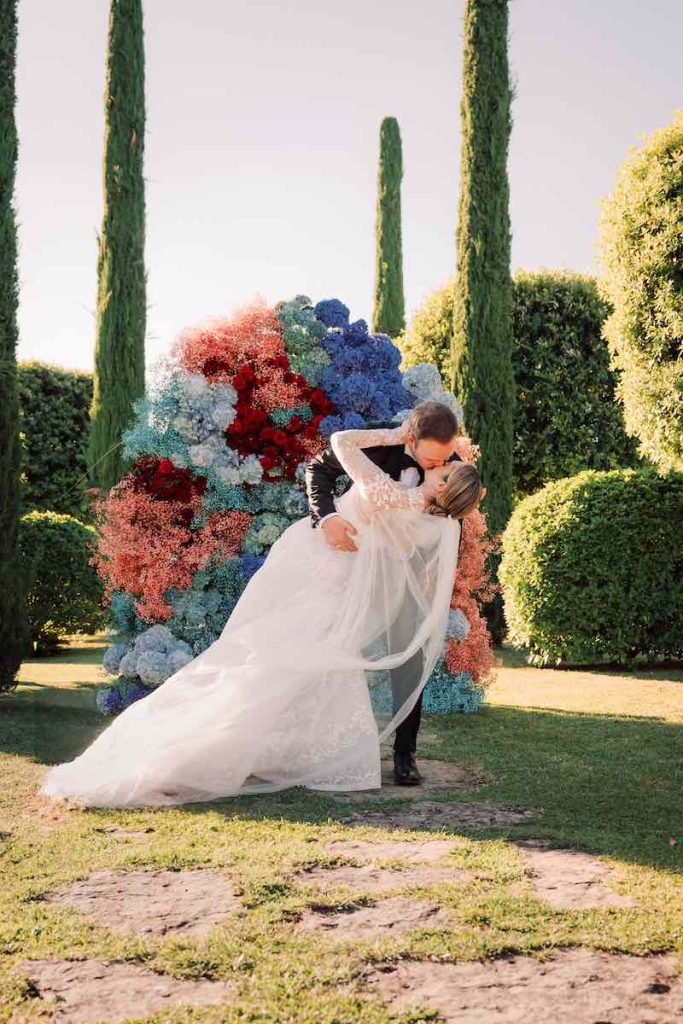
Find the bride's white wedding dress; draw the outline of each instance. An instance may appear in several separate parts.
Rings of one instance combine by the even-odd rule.
[[[424,515],[421,488],[406,489],[386,475],[361,451],[364,446],[404,443],[401,429],[344,431],[333,434],[330,444],[354,486],[336,502],[339,512],[359,529],[356,554],[332,550],[321,529],[312,529],[308,516],[290,526],[275,544],[262,568],[252,577],[218,640],[145,698],[128,707],[76,759],[50,768],[41,791],[46,796],[69,799],[84,806],[126,807],[172,805],[300,785],[319,790],[354,790],[380,787],[380,743],[410,711],[433,668],[444,639],[456,565],[460,527],[455,520]],[[391,697],[390,671],[421,652],[423,669],[410,691]]]

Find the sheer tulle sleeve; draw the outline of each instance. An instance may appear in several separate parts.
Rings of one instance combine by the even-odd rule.
[[[334,432],[330,438],[333,451],[342,467],[357,487],[363,499],[375,509],[402,509],[420,511],[424,510],[423,487],[405,488],[384,472],[363,452],[363,448],[385,445],[401,445],[405,444],[404,427],[395,428],[359,429]]]

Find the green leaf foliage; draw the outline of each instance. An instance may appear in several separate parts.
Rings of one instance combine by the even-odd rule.
[[[32,641],[38,653],[48,650],[67,634],[95,632],[103,626],[102,584],[90,560],[94,553],[95,531],[93,527],[82,523],[72,516],[50,512],[33,511],[23,516],[21,522],[21,542],[23,573],[27,591],[27,607]]]
[[[518,499],[536,491],[546,483],[586,469],[606,470],[637,465],[636,444],[625,432],[622,407],[616,399],[617,375],[610,367],[609,349],[600,332],[610,307],[600,298],[595,280],[569,271],[542,270],[534,273],[519,271],[513,280],[513,367],[517,391],[513,445],[514,493]],[[398,340],[407,366],[426,361],[438,367],[444,380],[448,380],[454,287],[454,280],[431,295],[414,315],[404,336]]]
[[[35,362],[19,365],[19,393],[22,412],[23,460],[23,504],[26,509],[41,509],[70,514],[79,513],[84,504],[87,481],[86,466],[86,452],[89,423],[89,409],[92,398],[92,374]]]
[[[143,25],[141,0],[110,0],[110,11],[105,98],[104,213],[98,255],[98,294],[94,389],[88,459],[94,485],[107,490],[120,479],[126,469],[120,447],[122,435],[133,419],[133,402],[144,394],[144,347],[146,324],[146,276],[144,262],[145,223],[145,195],[143,171],[145,118]]]
[[[26,624],[19,569],[19,536],[21,448],[20,443],[16,353],[18,337],[17,315],[18,301],[17,246],[16,222],[13,201],[18,145],[15,115],[15,76],[17,29],[17,6],[15,0],[3,0],[0,4],[0,693],[13,687],[26,643]]]
[[[382,122],[380,133],[380,158],[378,176],[378,190],[376,216],[376,252],[375,299],[373,317],[373,331],[395,338],[405,328],[405,310],[402,263],[401,186],[403,173],[401,136],[397,119],[387,116]]]
[[[457,271],[453,319],[452,388],[463,406],[465,430],[481,447],[481,472],[487,489],[487,517],[493,534],[504,529],[512,506],[512,454],[514,387],[512,363],[512,289],[510,273],[510,229],[507,161],[511,122],[511,90],[508,62],[508,0],[467,0],[464,27],[463,88],[461,106],[461,171],[457,237]]]
[[[640,149],[633,149],[620,171],[612,194],[604,201],[599,243],[602,272],[601,289],[614,308],[604,327],[615,365],[622,372],[619,393],[624,405],[627,431],[639,439],[641,452],[665,471],[670,468],[683,469],[683,112],[679,112],[671,125],[653,135]]]
[[[529,660],[535,664],[629,663],[638,660],[676,659],[683,656],[683,475],[673,472],[664,478],[652,470],[626,470],[604,472],[587,471],[553,483],[522,501],[515,509],[504,535],[500,578],[503,585],[509,640],[529,649]]]

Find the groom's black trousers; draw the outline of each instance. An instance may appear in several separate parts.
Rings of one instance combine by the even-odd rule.
[[[393,709],[395,713],[408,696],[413,692],[420,679],[423,663],[422,652],[419,651],[403,665],[390,672],[393,701]],[[422,703],[422,691],[408,716],[396,727],[394,742],[394,753],[401,754],[416,753],[418,732],[420,727]]]

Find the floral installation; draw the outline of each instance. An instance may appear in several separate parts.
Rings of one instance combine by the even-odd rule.
[[[417,401],[434,400],[446,402],[463,421],[457,400],[442,392],[437,369],[424,365],[400,373],[400,353],[387,335],[370,333],[364,320],[351,321],[348,307],[335,298],[314,304],[303,294],[272,308],[258,301],[228,317],[206,321],[181,333],[166,358],[157,364],[152,385],[135,406],[135,420],[124,436],[124,452],[131,468],[110,493],[94,502],[100,540],[94,563],[105,583],[112,643],[104,656],[104,669],[115,679],[98,693],[98,708],[112,716],[165,681],[218,638],[248,581],[265,561],[272,545],[290,524],[308,513],[304,475],[306,463],[325,448],[333,431],[406,418]],[[490,592],[485,564],[491,545],[482,513],[465,519],[458,572],[443,654],[425,689],[425,710],[437,713],[476,711],[494,665],[490,637],[479,608]],[[457,452],[466,460],[477,461],[478,448],[460,437]]]

